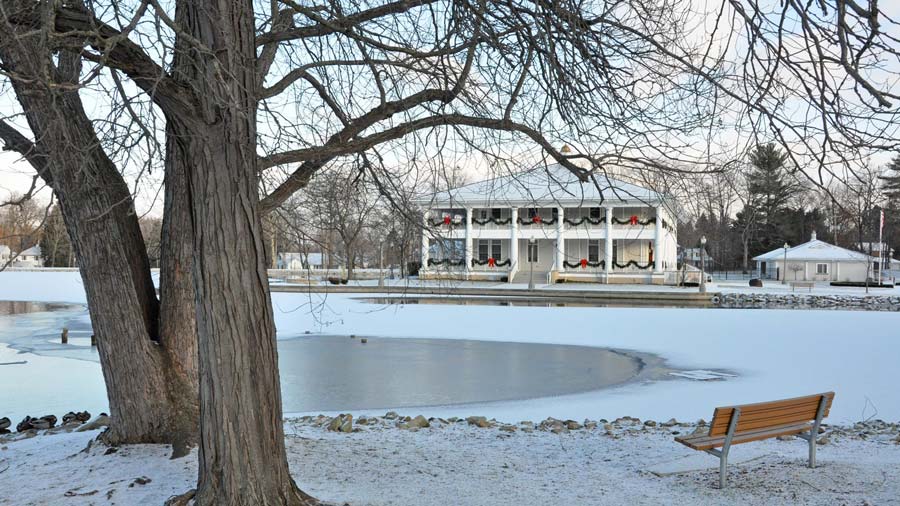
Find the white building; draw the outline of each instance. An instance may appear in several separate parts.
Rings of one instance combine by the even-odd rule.
[[[320,269],[324,268],[322,253],[311,253],[305,254],[297,252],[282,252],[278,254],[276,265],[278,269],[291,270]]]
[[[0,267],[6,266],[12,259],[8,266],[14,268],[38,268],[43,267],[44,262],[40,246],[34,246],[24,250],[19,253],[12,252],[10,248],[4,245],[0,245]]]
[[[675,283],[677,246],[675,219],[672,214],[673,200],[645,188],[597,175],[596,181],[583,182],[559,164],[468,185],[422,199],[415,202],[424,209],[425,229],[423,236],[421,278],[528,281],[533,271],[535,282],[576,281],[618,283]]]
[[[705,249],[697,247],[695,248],[686,248],[682,249],[679,258],[680,262],[700,268],[701,262],[705,263],[705,269],[709,271],[714,264],[714,260]]]
[[[816,232],[812,232],[810,241],[787,249],[780,248],[752,258],[757,262],[757,268],[763,278],[793,281],[820,281],[865,282],[867,278],[878,279],[878,259],[863,253],[839,247],[816,239]]]

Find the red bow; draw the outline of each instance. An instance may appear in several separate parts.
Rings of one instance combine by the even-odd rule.
[[[541,222],[541,218],[540,215],[534,215],[532,219],[534,223],[539,223]]]
[[[443,222],[445,225],[449,225],[451,223],[451,219],[449,215],[443,217]]]
[[[588,262],[587,259],[582,258],[580,261],[581,266],[583,269],[587,267]]]
[[[630,224],[633,225],[637,225],[638,223],[638,216],[634,215],[633,214],[630,218]]]
[[[488,260],[488,266],[491,267],[495,267],[495,259],[492,257],[491,256]]]

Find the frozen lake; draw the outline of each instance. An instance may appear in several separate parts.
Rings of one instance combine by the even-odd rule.
[[[590,347],[455,340],[368,338],[366,344],[347,336],[322,336],[279,341],[279,356],[284,408],[286,412],[330,411],[451,405],[555,396],[595,390],[626,382],[637,376],[644,364],[638,358],[607,349]]]
[[[586,348],[621,351],[650,363],[636,378],[570,394],[551,393],[542,397],[496,396],[497,400],[435,406],[441,399],[415,394],[420,382],[462,382],[466,370],[457,366],[431,376],[414,362],[394,366],[390,370],[358,374],[347,364],[305,375],[307,381],[327,383],[346,391],[356,405],[372,406],[392,399],[366,397],[380,385],[400,384],[413,404],[433,407],[402,410],[404,414],[448,417],[482,415],[504,421],[541,420],[549,416],[564,419],[612,419],[625,415],[658,420],[708,420],[714,407],[756,402],[834,391],[836,396],[828,422],[845,424],[872,418],[900,421],[900,391],[895,387],[897,364],[900,360],[900,312],[816,310],[577,307],[531,307],[484,305],[381,304],[361,301],[359,295],[332,293],[272,293],[272,301],[281,350],[286,343],[311,336],[342,336],[333,345],[360,354],[378,350],[374,347],[363,349],[346,335],[368,336],[371,346],[377,338],[444,340],[471,342],[574,346],[583,354]],[[43,332],[43,340],[13,343],[19,349],[32,349],[41,355],[19,354],[0,343],[0,362],[27,360],[36,362],[42,373],[16,374],[27,369],[0,365],[0,411],[33,414],[29,403],[49,395],[60,402],[55,414],[77,407],[94,411],[105,409],[102,378],[92,349],[84,344],[90,336],[83,287],[77,272],[0,272],[0,298],[80,304],[54,313],[32,313],[26,323],[19,315],[0,317],[0,327],[7,337]],[[672,369],[724,371],[736,375],[709,382],[667,375]],[[285,395],[286,414],[317,414],[318,408],[304,408],[308,401]],[[59,330],[65,324],[70,328],[70,345],[60,351]],[[354,409],[353,414],[383,414],[387,407]],[[500,380],[512,372],[514,361],[496,363],[507,369]],[[565,379],[563,387],[579,391],[582,387]],[[491,390],[494,380],[481,381],[481,389]],[[77,351],[83,360],[64,359]],[[323,410],[327,415],[342,410]]]
[[[278,341],[284,412],[341,411],[451,405],[526,399],[580,393],[622,384],[654,370],[640,357],[608,349],[582,346],[493,342],[468,340],[368,338],[344,336],[303,336]],[[61,414],[70,410],[105,410],[104,394],[96,348],[90,346],[90,329],[82,306],[72,305],[0,301],[0,366],[1,377],[28,388],[0,388],[0,415],[18,419],[26,415]],[[64,326],[70,329],[69,344],[60,344],[59,331]]]

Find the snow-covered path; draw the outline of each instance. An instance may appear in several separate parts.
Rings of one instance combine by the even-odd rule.
[[[479,414],[504,420],[556,418],[613,418],[624,415],[657,419],[676,418],[690,420],[710,417],[713,406],[775,399],[831,390],[838,392],[829,422],[848,423],[871,417],[900,421],[900,393],[895,387],[900,356],[900,313],[855,311],[525,307],[428,305],[379,305],[360,302],[354,295],[277,293],[272,295],[280,339],[311,333],[391,337],[445,338],[601,346],[657,354],[671,366],[689,369],[720,369],[737,373],[738,377],[720,381],[697,381],[678,379],[640,383],[576,395],[465,406],[435,407],[422,410],[428,417]],[[84,296],[77,273],[8,273],[0,273],[0,299],[83,302]],[[410,381],[415,381],[415,372],[410,370]]]

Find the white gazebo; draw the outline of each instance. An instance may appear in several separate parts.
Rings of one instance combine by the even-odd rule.
[[[611,179],[599,174],[583,182],[563,166],[551,165],[467,185],[416,200],[424,212],[421,278],[506,279],[512,282],[584,281],[589,282],[660,284],[676,281],[677,237],[672,198],[633,184]]]

